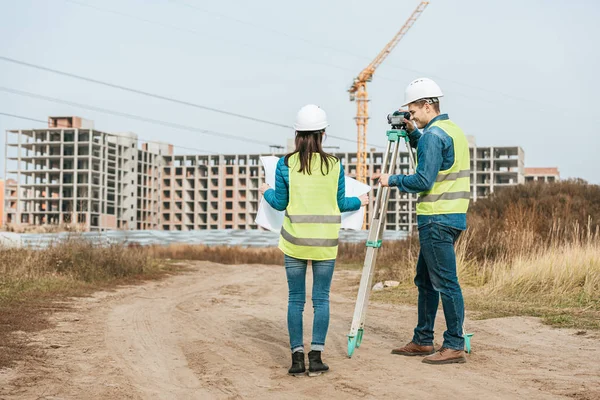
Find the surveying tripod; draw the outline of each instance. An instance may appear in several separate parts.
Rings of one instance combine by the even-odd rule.
[[[348,357],[352,357],[355,349],[360,347],[363,338],[365,321],[376,263],[377,253],[382,244],[382,240],[389,197],[389,187],[383,187],[379,183],[366,245],[367,249],[360,282],[351,328],[348,336]],[[404,138],[408,152],[410,169],[414,172],[416,167],[415,159],[407,133],[403,126],[393,124],[391,128],[399,128],[386,131],[388,140],[383,162],[381,173],[394,174],[399,151],[400,139]],[[465,342],[465,349],[467,353],[471,353],[471,339],[474,333],[466,333],[463,325],[463,335]],[[394,113],[394,116],[401,117],[401,114]],[[387,117],[391,124],[390,116]]]
[[[352,358],[355,348],[360,347],[363,337],[365,320],[375,268],[376,260],[378,251],[382,244],[382,237],[385,225],[385,221],[389,197],[389,187],[383,187],[379,183],[366,245],[367,249],[352,323],[350,331],[348,335],[348,356]],[[403,137],[406,143],[409,156],[409,166],[414,171],[415,165],[415,161],[406,130],[402,129],[391,129],[386,132],[388,139],[381,172],[390,175],[394,174],[399,151],[400,139]]]

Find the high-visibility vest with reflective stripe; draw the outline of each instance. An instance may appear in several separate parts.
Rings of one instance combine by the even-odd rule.
[[[337,194],[340,171],[340,162],[331,160],[329,174],[323,175],[321,171],[321,159],[320,155],[313,153],[311,164],[311,174],[300,173],[299,154],[294,154],[288,159],[289,169],[289,201],[282,226],[279,247],[286,255],[299,259],[316,260],[328,260],[337,258],[339,232],[341,224],[341,214],[337,202]]]
[[[456,124],[449,120],[440,120],[433,123],[432,126],[436,126],[440,128],[449,135],[452,139],[454,147],[454,164],[448,169],[443,171],[439,171],[435,182],[431,190],[419,194],[416,210],[418,215],[434,215],[447,214],[466,213],[468,209],[470,196],[470,159],[468,143],[464,133]]]

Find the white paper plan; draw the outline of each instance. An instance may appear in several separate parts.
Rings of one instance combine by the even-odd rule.
[[[345,212],[341,214],[342,219],[341,228],[343,229],[356,230],[360,230],[362,229],[365,213],[365,207],[361,207],[359,210],[351,212]],[[358,197],[371,191],[371,187],[352,178],[345,176],[345,183],[346,197]]]
[[[255,221],[258,225],[268,230],[279,233],[283,224],[284,212],[277,211],[269,205],[263,197],[260,202],[258,212]],[[277,163],[280,158],[273,156],[259,157],[265,169],[265,181],[270,187],[275,188],[275,175]]]
[[[283,223],[284,215],[284,211],[278,211],[273,208],[262,197],[255,222],[260,226],[268,230],[279,233]],[[362,206],[359,210],[351,212],[345,212],[341,214],[342,218],[341,229],[359,230],[362,228],[364,218],[365,208]],[[260,158],[265,170],[265,181],[271,188],[275,188],[275,176],[276,168],[279,158],[274,156],[266,156]],[[369,192],[372,187],[345,176],[345,181],[346,197],[357,197]]]

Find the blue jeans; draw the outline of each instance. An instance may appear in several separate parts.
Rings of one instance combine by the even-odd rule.
[[[435,319],[441,295],[444,314],[446,321],[447,329],[444,333],[443,347],[458,350],[464,350],[463,326],[464,316],[464,305],[462,293],[458,280],[454,245],[461,233],[460,230],[436,223],[430,223],[419,228],[420,252],[416,270],[415,284],[418,288],[418,324],[414,331],[413,342],[420,345],[427,346],[433,345]]]
[[[305,281],[306,281],[307,260],[298,259],[285,255],[285,266],[289,291],[288,311],[287,318],[291,352],[303,351],[303,314],[306,295]],[[329,324],[329,293],[336,259],[320,261],[312,261],[313,280],[312,297],[314,312],[313,328],[311,350],[323,351]]]

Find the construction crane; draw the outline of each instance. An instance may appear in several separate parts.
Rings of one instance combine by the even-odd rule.
[[[428,1],[422,1],[395,36],[383,49],[371,63],[364,69],[360,73],[355,79],[349,90],[351,102],[357,100],[357,109],[356,120],[358,135],[357,166],[356,179],[361,182],[366,183],[367,171],[367,128],[369,116],[368,115],[368,103],[367,82],[371,81],[374,73],[377,68],[387,57],[396,46],[406,33],[410,29],[429,3]]]

